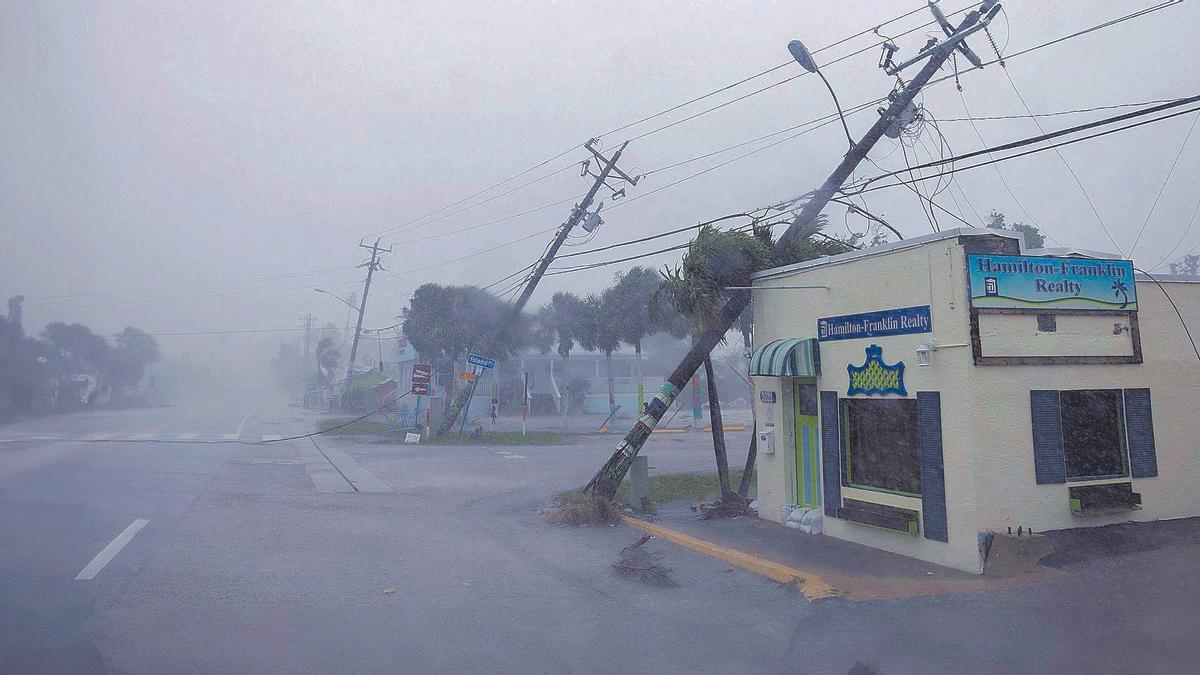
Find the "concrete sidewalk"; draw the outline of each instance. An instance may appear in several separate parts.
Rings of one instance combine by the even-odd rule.
[[[826,582],[839,596],[852,601],[878,600],[1017,588],[1059,577],[1064,572],[1048,567],[1041,567],[1028,574],[1004,578],[975,575],[822,535],[809,535],[754,516],[717,520],[702,520],[684,504],[677,503],[660,507],[660,512],[652,521],[659,526],[770,561],[801,570]]]

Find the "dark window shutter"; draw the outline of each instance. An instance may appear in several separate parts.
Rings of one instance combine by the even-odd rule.
[[[1154,477],[1158,475],[1151,408],[1150,389],[1124,389],[1126,431],[1129,443],[1131,475],[1135,478]]]
[[[941,421],[939,392],[916,392],[921,492],[924,534],[925,538],[946,542],[948,538]]]
[[[1059,392],[1044,390],[1031,390],[1031,411],[1036,483],[1041,484],[1066,483],[1065,455],[1063,444]]]
[[[823,497],[825,515],[836,518],[841,504],[840,490],[841,484],[840,466],[841,462],[840,435],[840,419],[838,405],[838,395],[836,391],[821,391],[820,396],[820,414]]]

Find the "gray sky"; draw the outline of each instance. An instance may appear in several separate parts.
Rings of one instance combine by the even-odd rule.
[[[131,324],[152,332],[287,328],[309,310],[321,321],[345,321],[345,307],[310,290],[317,285],[342,293],[361,290],[359,239],[408,223],[383,239],[397,245],[373,291],[367,326],[392,324],[412,289],[424,281],[488,284],[534,260],[551,234],[525,238],[562,222],[569,203],[457,235],[427,238],[572,197],[588,187],[575,168],[458,215],[424,224],[409,221],[546,159],[585,139],[788,60],[786,43],[798,37],[815,49],[919,6],[920,2],[835,2],[467,3],[5,2],[0,27],[0,221],[3,225],[0,295],[25,294],[27,331],[53,320],[81,321],[108,333]],[[1184,4],[1011,60],[1007,70],[1034,112],[1171,98],[1200,91],[1197,3]],[[669,229],[791,197],[816,186],[846,149],[840,127],[831,125],[643,198],[607,205],[595,246]],[[1195,116],[1188,116],[1063,149],[1119,247],[1128,254]],[[831,113],[832,103],[817,77],[803,77],[631,144],[621,165],[647,171]],[[1061,243],[1112,252],[1113,246],[1055,153],[1047,152],[1000,165],[1005,177],[1033,221]],[[993,33],[1009,54],[1154,3],[1010,0]],[[1141,267],[1154,266],[1180,240],[1200,196],[1200,132],[1184,151],[1134,255]],[[993,208],[1027,221],[989,167],[962,173],[939,203],[977,223],[966,199],[983,215]],[[825,69],[845,107],[880,97],[892,86],[871,50]],[[965,100],[975,116],[1023,113],[1003,68],[992,66],[962,75]],[[914,195],[901,188],[872,193],[867,203],[909,235],[931,231]],[[792,65],[699,104],[602,139],[606,149],[657,126],[800,72]],[[202,353],[294,339],[294,333],[162,339],[168,351]],[[628,193],[632,198],[760,146],[754,145],[650,175]],[[559,289],[586,290],[607,284],[615,267],[546,279],[534,302]],[[938,119],[963,117],[963,104],[951,81],[927,90],[923,104]],[[1031,120],[981,121],[978,128],[991,145],[1038,132]],[[940,125],[955,153],[981,147],[969,123]],[[889,170],[903,165],[894,142],[884,140],[871,155]],[[678,236],[586,259],[600,260],[686,241]],[[527,181],[586,157],[578,150],[512,183]],[[870,43],[868,36],[816,55],[821,64]],[[1044,119],[1047,131],[1111,113]],[[418,272],[451,258],[519,240],[483,256]],[[896,34],[927,20],[923,12],[883,29]],[[870,111],[849,118],[852,132],[860,135],[875,117]],[[898,41],[910,56],[925,40],[920,30]],[[1200,244],[1200,223],[1184,239],[1175,257]],[[833,233],[845,232],[842,210],[830,210]],[[985,57],[992,53],[982,35],[971,43]],[[665,254],[642,262],[661,266],[678,256]],[[280,278],[250,283],[224,283],[266,275]],[[153,293],[109,292],[166,287]]]

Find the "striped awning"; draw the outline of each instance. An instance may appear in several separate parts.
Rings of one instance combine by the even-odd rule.
[[[819,345],[816,339],[802,339],[796,338],[775,340],[755,349],[751,355],[749,373],[751,375],[786,377],[815,377],[820,376]]]

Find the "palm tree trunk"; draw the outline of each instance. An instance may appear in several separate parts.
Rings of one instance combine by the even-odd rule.
[[[635,420],[642,414],[644,407],[644,390],[642,366],[642,352],[641,339],[634,343],[636,358],[637,396],[637,403],[638,409],[633,416]]]
[[[615,397],[615,390],[612,372],[612,351],[605,352],[606,364],[606,374],[608,395],[610,410],[610,416],[616,408]]]
[[[711,427],[722,500],[726,500],[731,494],[731,487],[728,464],[727,451],[725,441],[716,382],[711,358],[706,356],[704,361],[710,410]]]
[[[757,433],[755,428],[751,435],[746,464],[742,474],[738,490],[738,494],[744,498],[748,498],[748,490],[750,486],[752,473],[755,465],[757,449]]]
[[[756,416],[754,404],[755,396],[755,388],[751,380],[750,384],[752,419],[751,437],[745,464],[738,489],[738,493],[744,498],[748,498],[748,491],[755,466],[757,450],[757,431]],[[743,332],[743,340],[746,353],[750,353],[751,337],[748,333]]]

